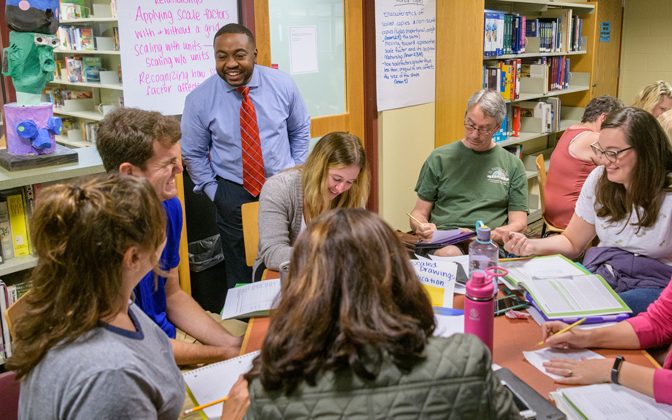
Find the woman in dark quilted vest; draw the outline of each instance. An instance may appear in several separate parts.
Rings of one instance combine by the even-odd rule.
[[[272,319],[262,350],[247,378],[250,382],[250,406],[247,419],[304,418],[450,418],[471,419],[518,418],[518,412],[510,394],[499,382],[492,371],[490,354],[476,337],[460,334],[446,338],[432,337],[435,321],[430,302],[409,262],[406,252],[391,228],[377,216],[363,209],[336,209],[319,216],[297,239],[291,261],[289,274],[282,286],[281,299]]]

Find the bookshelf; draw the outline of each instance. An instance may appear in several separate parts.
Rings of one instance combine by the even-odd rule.
[[[61,46],[53,51],[57,65],[57,74],[45,91],[48,97],[54,104],[54,114],[60,116],[64,121],[64,133],[56,138],[57,142],[72,148],[92,146],[95,142],[97,123],[103,119],[104,114],[123,104],[123,86],[120,79],[121,71],[121,61],[118,43],[118,21],[114,13],[113,0],[93,0],[80,10],[73,12],[61,11],[61,15],[68,18],[60,20],[58,36],[61,40]]]
[[[102,161],[95,148],[84,148],[75,150],[79,156],[79,161],[75,163],[23,170],[10,172],[0,167],[0,192],[42,183],[58,181],[76,177],[95,174],[104,172]],[[38,257],[32,255],[15,256],[0,263],[0,280],[4,280],[8,286],[15,285],[18,290],[24,282],[25,276],[19,272],[33,268],[37,265]],[[4,352],[0,351],[0,369],[4,364],[5,358]],[[4,292],[0,298],[5,299]],[[21,194],[26,194],[24,189]],[[0,222],[1,223],[8,223],[8,227],[10,222]],[[14,239],[9,239],[11,243]],[[2,244],[5,245],[5,239]],[[24,208],[25,212],[29,211]]]
[[[451,143],[463,137],[464,104],[471,94],[484,86],[483,68],[494,63],[520,59],[526,63],[569,59],[571,76],[563,78],[569,82],[564,89],[532,90],[520,91],[518,96],[505,100],[508,109],[526,102],[543,102],[559,97],[562,108],[561,117],[550,130],[521,128],[518,137],[500,135],[497,143],[502,146],[522,146],[523,161],[525,165],[530,199],[530,212],[528,223],[541,219],[538,185],[534,163],[530,158],[542,152],[547,159],[557,140],[564,130],[581,119],[582,109],[592,98],[595,57],[597,1],[511,0],[482,0],[473,2],[467,7],[461,2],[437,2],[437,34],[435,147]],[[538,37],[527,43],[525,52],[515,53],[486,51],[484,35],[486,12],[491,10],[524,16],[528,19],[552,17],[578,16],[582,21],[580,45],[573,45],[577,37],[563,38],[573,42],[565,42],[557,50],[543,51]]]

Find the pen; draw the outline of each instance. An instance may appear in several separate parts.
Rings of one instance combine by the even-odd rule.
[[[419,224],[424,224],[424,222],[422,222],[410,214],[411,213],[406,213],[406,215],[414,221]]]
[[[583,318],[579,320],[555,333],[555,334],[552,335],[564,333],[581,324],[586,321],[586,318]],[[544,340],[542,340],[536,345],[542,345],[544,344]]]
[[[219,399],[193,408],[189,409],[184,412],[185,415],[190,414],[196,411],[202,410],[204,409],[220,403],[224,402],[228,399],[228,395],[224,397]]]

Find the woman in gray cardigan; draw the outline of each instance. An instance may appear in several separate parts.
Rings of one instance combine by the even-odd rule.
[[[350,208],[363,207],[368,199],[369,185],[369,174],[364,149],[359,138],[351,134],[343,132],[333,132],[326,135],[319,140],[303,166],[299,166],[277,174],[266,181],[260,194],[259,221],[259,251],[254,266],[256,280],[266,268],[277,271],[282,263],[290,260],[293,244],[303,227],[313,219],[328,210],[335,208]]]

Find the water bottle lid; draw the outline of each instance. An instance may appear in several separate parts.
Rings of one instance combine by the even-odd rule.
[[[477,234],[477,240],[480,242],[490,242],[491,240],[491,230],[488,226],[484,225],[480,226],[478,226],[476,230]]]
[[[494,293],[494,286],[491,277],[481,270],[475,270],[472,274],[466,285],[466,295],[478,299],[488,298],[492,297]]]

